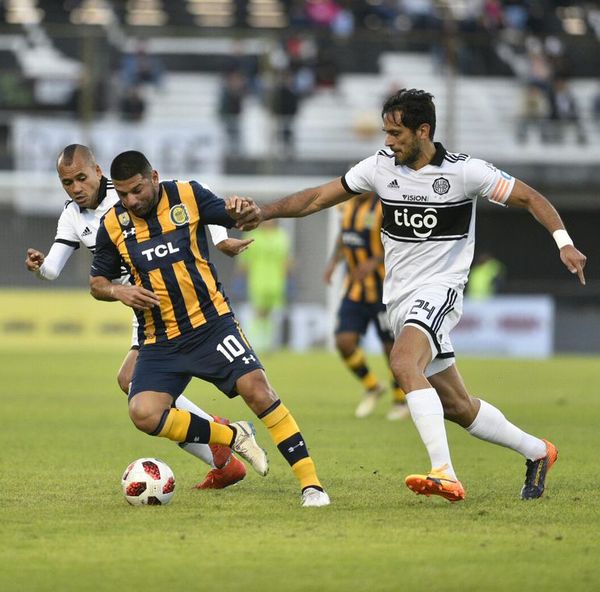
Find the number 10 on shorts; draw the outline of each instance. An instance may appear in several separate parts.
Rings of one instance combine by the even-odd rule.
[[[230,334],[224,338],[222,342],[217,345],[216,350],[222,354],[230,363],[234,361],[234,359],[244,354],[246,351],[244,347],[240,342],[235,335]],[[255,360],[255,356],[251,355],[246,359],[245,357],[243,361],[247,364],[251,361]]]

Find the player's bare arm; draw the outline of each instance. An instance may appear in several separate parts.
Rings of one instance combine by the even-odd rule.
[[[377,269],[383,262],[383,257],[373,257],[362,262],[358,265],[356,267],[351,275],[351,279],[354,281],[360,281],[366,278],[368,275],[377,270]]]
[[[237,221],[236,226],[244,230],[251,230],[257,227],[262,221],[275,218],[304,217],[330,207],[347,200],[355,195],[347,193],[339,178],[319,186],[302,190],[271,203],[258,205],[247,198],[231,198],[227,202],[228,211]],[[258,208],[258,213],[249,208],[252,204]],[[246,205],[242,202],[246,199]]]
[[[335,247],[331,257],[329,261],[326,266],[323,277],[325,283],[330,284],[332,280],[333,274],[338,264],[343,258],[343,246],[341,233],[339,233],[335,243]]]
[[[44,261],[45,257],[43,253],[32,248],[27,249],[27,256],[25,262],[27,269],[32,272],[35,272],[39,270]]]
[[[230,237],[220,242],[216,245],[219,250],[226,255],[230,257],[234,257],[248,249],[249,245],[255,240],[253,239],[238,239]]]
[[[91,294],[95,299],[105,301],[120,301],[125,305],[138,310],[146,310],[160,305],[160,301],[157,295],[147,289],[133,285],[129,285],[113,284],[108,278],[101,276],[90,276],[90,290]]]
[[[535,219],[553,235],[557,231],[564,231],[567,237],[564,225],[556,209],[546,198],[534,189],[517,179],[513,189],[506,203],[508,205],[527,209]],[[582,253],[571,243],[560,246],[560,259],[571,273],[577,274],[581,284],[585,285],[584,269],[586,262],[586,256]]]

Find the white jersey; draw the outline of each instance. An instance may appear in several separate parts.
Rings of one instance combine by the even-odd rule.
[[[71,255],[82,244],[94,253],[98,228],[103,217],[113,206],[119,202],[119,197],[111,181],[102,176],[98,196],[99,203],[95,209],[82,208],[72,200],[67,201],[57,223],[57,230],[53,245],[38,272],[38,277],[53,280],[58,277]],[[220,226],[207,225],[214,245],[228,238],[226,229]],[[123,283],[128,283],[130,277],[123,267],[123,276],[114,282]]]
[[[429,285],[439,285],[462,290],[467,280],[474,250],[475,216],[476,197],[484,197],[497,204],[503,205],[510,195],[516,179],[491,164],[464,154],[448,153],[441,144],[435,142],[436,154],[429,164],[418,170],[395,164],[394,154],[388,150],[381,150],[351,168],[341,179],[345,189],[352,193],[376,192],[380,198],[383,210],[382,242],[384,246],[386,275],[384,283],[383,302],[387,304],[403,298],[418,288]]]

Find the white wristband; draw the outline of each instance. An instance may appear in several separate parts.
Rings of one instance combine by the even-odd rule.
[[[552,235],[559,249],[561,249],[565,246],[574,244],[567,231],[563,229],[555,230]]]

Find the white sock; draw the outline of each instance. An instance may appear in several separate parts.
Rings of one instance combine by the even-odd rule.
[[[451,461],[445,428],[443,408],[437,392],[434,388],[416,390],[406,394],[406,400],[413,420],[430,457],[432,469],[438,468],[447,465],[445,472],[455,479],[456,477]]]
[[[198,416],[211,422],[214,421],[213,417],[200,408],[198,406],[181,394],[177,398],[175,401],[176,408],[188,411]]]
[[[183,442],[178,445],[188,453],[198,458],[213,468],[215,468],[212,452],[208,444],[194,443],[187,443]],[[211,422],[214,421],[213,417],[205,412],[191,401],[182,395],[178,396],[175,402],[177,408],[188,411],[198,416]]]
[[[480,400],[481,407],[473,423],[466,428],[469,433],[477,438],[515,450],[527,458],[533,460],[543,457],[546,453],[546,445],[542,440],[525,432],[507,420],[501,411],[485,401]]]

